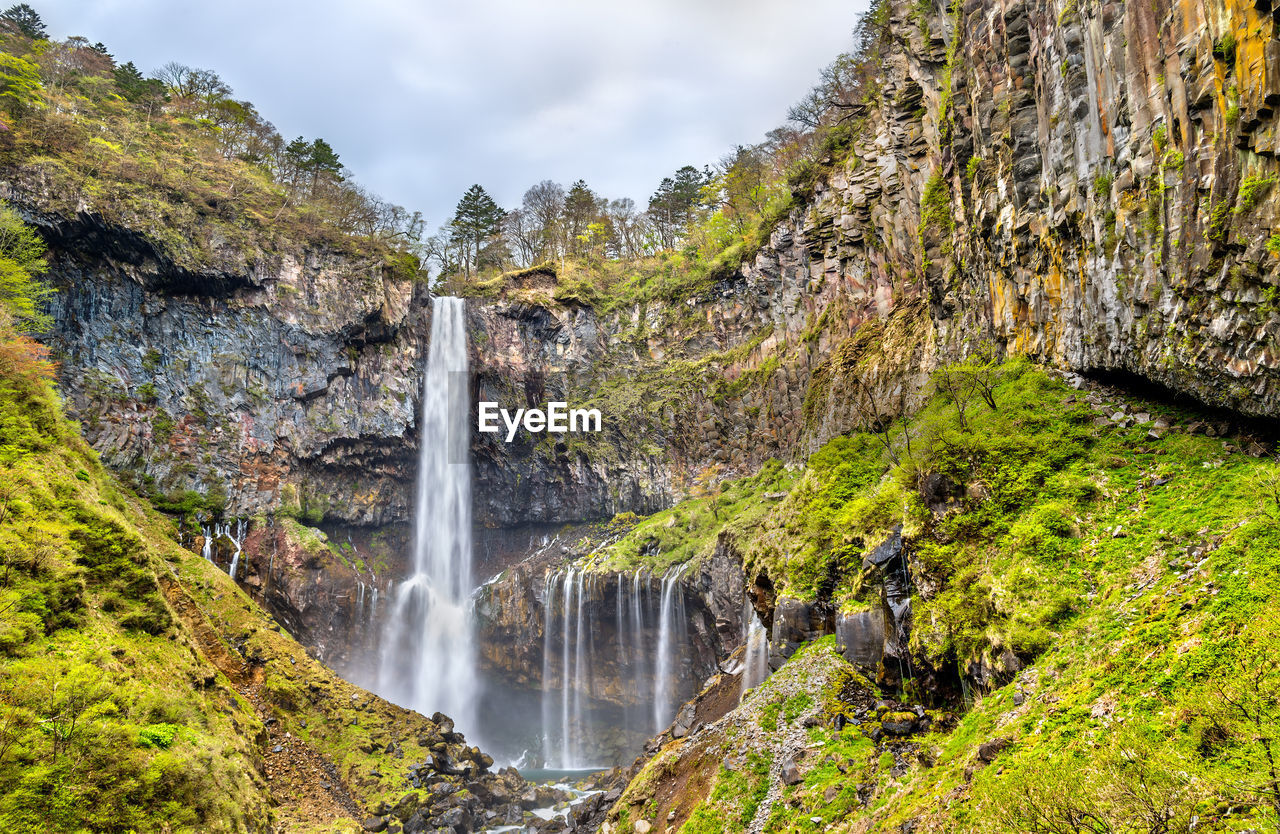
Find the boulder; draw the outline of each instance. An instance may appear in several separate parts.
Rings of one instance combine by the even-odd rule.
[[[980,745],[978,751],[978,758],[985,763],[990,763],[1003,751],[1011,745],[1011,741],[1003,737],[998,737]]]

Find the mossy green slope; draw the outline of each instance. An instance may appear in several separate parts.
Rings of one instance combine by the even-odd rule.
[[[265,830],[270,821],[269,792],[258,770],[254,736],[263,729],[252,709],[206,659],[172,614],[156,577],[163,569],[153,524],[103,470],[73,428],[61,418],[57,399],[42,379],[0,376],[0,466],[4,495],[0,545],[4,560],[0,589],[0,826],[7,831],[112,831],[176,829],[224,831]]]
[[[6,364],[0,377],[0,829],[7,831],[287,831],[353,829],[361,807],[398,799],[409,789],[408,766],[438,751],[461,763],[480,755],[456,740],[445,744],[436,724],[350,685],[316,662],[217,567],[177,545],[175,526],[113,480],[62,413],[49,382]],[[304,766],[328,773],[324,792],[303,780]]]
[[[1158,403],[1125,403],[1115,394],[1078,392],[1021,361],[1001,366],[993,378],[994,409],[978,394],[981,386],[940,383],[922,411],[880,435],[839,438],[814,455],[782,501],[756,496],[748,523],[723,520],[751,574],[766,572],[783,595],[836,602],[847,610],[874,603],[879,591],[861,556],[901,526],[913,577],[912,653],[918,665],[957,685],[946,704],[957,715],[912,738],[906,755],[896,742],[893,764],[877,769],[886,747],[858,741],[847,751],[829,737],[836,772],[815,768],[789,789],[762,830],[874,830],[991,831],[1070,830],[1072,814],[1096,813],[1106,831],[1190,830],[1239,830],[1275,828],[1280,789],[1267,764],[1280,750],[1280,676],[1274,647],[1280,614],[1280,467],[1271,459],[1244,454],[1239,441],[1196,433],[1198,415]],[[833,773],[867,773],[853,802],[833,816]],[[635,555],[658,562],[709,535],[699,529],[691,543],[674,538]],[[903,698],[949,697],[909,680]],[[699,505],[680,505],[672,512],[691,516]],[[642,522],[632,535],[652,537]]]

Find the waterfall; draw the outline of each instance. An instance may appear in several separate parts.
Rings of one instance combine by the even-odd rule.
[[[552,627],[555,606],[555,595],[558,583],[556,574],[548,572],[544,581],[543,607],[544,611],[543,632],[544,642],[541,681],[542,696],[541,701],[544,757],[549,759],[553,741],[551,733],[552,721],[550,693],[552,680],[551,675]]]
[[[202,549],[202,557],[208,561],[213,562],[213,542],[214,532],[211,527],[202,525],[203,542]]]
[[[685,629],[685,612],[683,588],[680,582],[683,565],[667,571],[662,580],[661,602],[657,656],[654,672],[654,732],[661,732],[673,719],[676,706],[671,691],[674,679],[674,667],[678,660],[672,657],[684,643]]]
[[[642,588],[641,579],[641,571],[637,570],[632,579],[631,608],[632,675],[635,687],[634,691],[638,693],[645,691],[645,685],[651,678],[644,663],[643,640],[644,618],[644,602],[642,594],[647,585]]]
[[[478,686],[471,619],[471,527],[468,398],[451,389],[451,382],[464,377],[468,368],[464,301],[439,296],[433,300],[429,355],[422,393],[412,575],[395,590],[381,650],[378,680],[378,693],[399,704],[428,715],[438,710],[453,718],[458,729],[474,738]]]
[[[678,700],[687,695],[683,690],[687,657],[683,566],[668,571],[659,584],[645,569],[631,574],[601,575],[572,566],[547,573],[543,587],[543,646],[541,698],[543,754],[546,766],[557,769],[583,769],[602,764],[599,737],[614,729],[646,737],[665,728],[673,719]],[[592,667],[600,667],[607,676],[610,657],[617,657],[616,679],[630,690],[630,704],[620,707],[603,699]],[[611,619],[614,625],[614,644],[600,642]],[[609,585],[615,583],[616,595],[612,610],[605,607]]]
[[[542,689],[543,747],[548,766],[567,769],[586,768],[581,736],[589,723],[583,704],[584,690],[590,698],[592,683],[588,659],[592,628],[592,615],[587,604],[589,593],[595,590],[595,578],[571,567],[567,571],[548,573],[544,583],[544,598]],[[558,723],[555,719],[552,658],[557,649],[561,660]],[[560,623],[554,622],[558,611]]]
[[[235,579],[240,558],[242,553],[242,543],[244,536],[244,520],[240,519],[236,521],[236,532],[234,536],[230,532],[230,524],[228,523],[224,529],[225,534],[230,537],[235,548],[228,572],[230,577],[234,580]]]
[[[570,748],[571,738],[570,710],[571,684],[570,667],[571,625],[573,621],[573,597],[575,572],[571,569],[565,574],[563,604],[562,676],[561,755],[561,767],[573,767]]]
[[[749,623],[744,641],[745,653],[743,670],[741,674],[741,696],[764,681],[769,676],[768,661],[769,646],[768,633],[758,616],[749,598],[744,609],[744,622]]]

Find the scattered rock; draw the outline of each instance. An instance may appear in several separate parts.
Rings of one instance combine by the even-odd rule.
[[[881,727],[886,734],[901,737],[911,734],[917,730],[918,717],[912,712],[891,712],[884,716],[881,722]]]
[[[1003,751],[1011,745],[1011,741],[1004,737],[999,737],[986,742],[979,746],[978,753],[978,758],[985,763],[990,763]]]

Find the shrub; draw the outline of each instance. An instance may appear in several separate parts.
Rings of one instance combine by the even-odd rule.
[[[180,725],[166,723],[150,724],[141,728],[138,733],[138,743],[140,747],[166,749],[170,747],[183,729]]]

